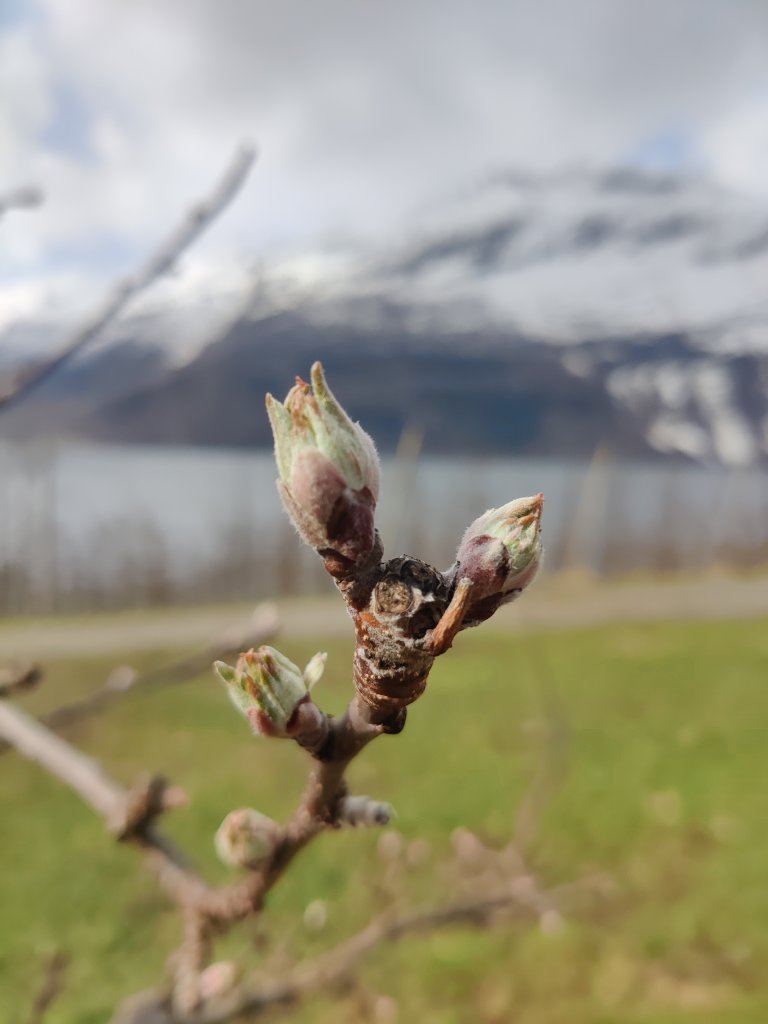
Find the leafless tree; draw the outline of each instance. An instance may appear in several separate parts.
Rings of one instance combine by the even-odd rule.
[[[219,887],[210,886],[158,829],[158,816],[185,801],[183,792],[160,777],[144,776],[127,792],[103,768],[8,701],[0,701],[0,737],[70,786],[107,821],[116,838],[139,849],[168,896],[178,905],[184,924],[181,944],[170,960],[166,983],[126,1001],[116,1010],[115,1024],[210,1024],[253,1015],[347,976],[361,958],[378,945],[407,934],[461,923],[483,925],[516,917],[533,918],[546,927],[557,926],[564,903],[578,886],[544,890],[530,871],[525,853],[545,787],[538,778],[522,808],[516,834],[503,850],[491,850],[469,832],[457,832],[457,861],[470,864],[471,882],[453,903],[407,913],[385,912],[340,945],[268,982],[236,981],[230,964],[212,962],[215,937],[243,920],[262,914],[265,898],[304,849],[323,831],[346,826],[382,826],[390,822],[391,808],[380,800],[349,793],[346,776],[350,763],[375,739],[403,731],[408,706],[423,693],[434,659],[448,651],[460,630],[484,622],[503,604],[518,597],[535,576],[540,558],[541,494],[490,511],[470,525],[460,545],[455,565],[444,573],[412,556],[385,560],[374,521],[379,485],[378,461],[371,440],[348,417],[329,390],[319,363],[313,366],[311,387],[299,380],[283,405],[268,396],[283,502],[302,538],[316,550],[346,604],[355,628],[354,694],[345,713],[337,717],[321,712],[309,691],[323,670],[324,656],[315,656],[303,672],[271,646],[248,649],[232,667],[219,660],[214,665],[231,698],[257,734],[296,742],[309,758],[308,784],[294,813],[283,826],[248,807],[229,812],[216,836],[220,858],[243,872],[241,878]]]

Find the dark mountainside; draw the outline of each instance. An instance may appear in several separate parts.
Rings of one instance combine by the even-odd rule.
[[[657,375],[672,366],[691,383],[703,369],[723,375],[737,407],[758,426],[766,404],[761,379],[766,359],[758,356],[717,357],[702,352],[683,335],[603,340],[566,346],[492,332],[452,333],[447,337],[408,333],[396,327],[362,330],[316,323],[294,312],[241,321],[181,369],[167,366],[158,349],[125,341],[71,364],[6,419],[6,431],[16,437],[54,433],[106,442],[268,447],[271,443],[262,397],[267,390],[282,398],[296,374],[306,377],[313,358],[323,358],[331,384],[347,408],[377,439],[383,451],[394,449],[405,425],[423,428],[426,452],[588,457],[601,444],[628,458],[687,454],[655,443],[653,424],[671,414],[663,394],[652,385]],[[712,417],[692,387],[689,394],[673,398],[675,423],[706,435],[713,431]]]
[[[422,428],[427,450],[434,452],[495,452],[579,454],[592,450],[608,429],[613,436],[621,432],[620,417],[599,383],[575,378],[562,366],[560,349],[518,339],[494,339],[493,355],[488,353],[487,339],[479,335],[453,336],[448,352],[438,339],[419,338],[419,349],[413,352],[404,336],[380,330],[362,336],[358,330],[313,325],[292,315],[283,315],[237,325],[222,341],[206,350],[196,361],[158,382],[151,390],[115,401],[80,421],[85,433],[113,441],[124,440],[267,446],[272,442],[261,399],[266,390],[282,397],[295,375],[307,376],[312,359],[322,357],[331,383],[352,416],[363,422],[385,450],[394,448],[406,424]],[[630,429],[625,442],[637,452],[648,449]]]

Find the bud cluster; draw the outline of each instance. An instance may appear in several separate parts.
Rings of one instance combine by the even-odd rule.
[[[435,657],[447,651],[460,629],[485,621],[502,605],[517,598],[536,576],[541,560],[542,494],[520,498],[484,513],[469,526],[460,542],[454,566],[445,574],[409,555],[385,561],[373,518],[379,493],[379,463],[372,440],[346,413],[328,387],[320,362],[312,365],[310,385],[299,378],[282,403],[267,394],[267,409],[274,436],[279,490],[286,509],[302,538],[322,555],[327,571],[335,578],[352,617],[357,637],[352,676],[359,696],[367,707],[371,723],[393,733],[404,726],[406,707],[422,694]],[[242,654],[234,668],[219,662],[215,666],[232,699],[259,734],[294,738],[314,754],[325,756],[330,720],[312,703],[308,690],[323,667],[320,655],[303,671],[270,646]]]

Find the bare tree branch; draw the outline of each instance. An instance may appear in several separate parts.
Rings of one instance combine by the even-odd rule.
[[[20,666],[13,665],[0,668],[0,698],[35,687],[43,677],[43,672],[39,665],[33,664],[27,664]]]
[[[155,817],[179,801],[161,779],[144,778],[130,793],[110,778],[99,766],[9,702],[0,702],[0,735],[72,788],[107,821],[118,837],[142,849],[165,891],[185,910],[184,942],[175,956],[175,981],[171,993],[154,991],[128,1001],[117,1011],[114,1024],[221,1024],[239,1015],[254,1016],[270,1008],[293,1002],[311,991],[340,981],[375,947],[409,933],[461,924],[484,925],[501,915],[542,918],[566,889],[542,893],[529,876],[497,881],[494,890],[446,906],[399,917],[385,915],[371,922],[358,934],[317,959],[299,964],[280,981],[241,988],[200,1006],[198,980],[208,955],[212,930],[221,930],[261,909],[265,897],[298,853],[330,824],[342,824],[350,808],[343,776],[350,761],[371,741],[386,730],[370,720],[376,713],[356,694],[346,714],[338,719],[326,718],[326,727],[313,733],[314,743],[305,743],[314,758],[309,781],[299,807],[284,828],[269,860],[237,882],[213,890],[188,867],[185,860],[153,827]]]
[[[104,773],[98,763],[80,752],[51,732],[24,711],[7,701],[0,701],[0,735],[26,757],[40,764],[51,774],[60,779],[71,788],[98,813],[106,818],[111,818],[126,802],[126,792]]]
[[[493,893],[403,915],[385,914],[373,920],[357,933],[316,958],[300,962],[279,980],[265,983],[258,980],[245,984],[187,1014],[179,1015],[172,1010],[168,994],[155,988],[129,998],[116,1011],[111,1024],[223,1024],[235,1018],[253,1018],[278,1007],[292,1004],[311,993],[334,985],[348,977],[363,959],[381,945],[398,940],[410,934],[425,933],[456,926],[482,927],[519,920],[535,920],[539,918],[541,905],[560,905],[575,893],[588,890],[590,879],[559,886],[547,891],[536,892],[536,897],[513,885],[500,886]]]
[[[93,809],[102,817],[118,839],[133,842],[144,851],[163,888],[178,903],[196,905],[210,899],[208,886],[188,867],[186,858],[154,829],[154,820],[161,812],[179,804],[178,792],[169,788],[162,779],[146,776],[131,791],[127,790],[107,774],[98,762],[80,752],[21,709],[6,701],[0,701],[0,736],[27,758],[39,764],[50,774],[70,787]]]
[[[339,822],[342,798],[347,794],[342,778],[349,763],[368,743],[383,733],[383,727],[369,723],[368,709],[355,697],[347,712],[339,718],[326,717],[326,727],[317,737],[318,746],[302,801],[280,836],[268,860],[242,879],[215,891],[188,871],[186,861],[154,830],[154,820],[159,814],[180,802],[175,798],[168,799],[169,790],[164,780],[145,776],[130,793],[112,779],[95,760],[86,756],[25,712],[6,701],[0,702],[0,737],[71,788],[108,823],[119,839],[134,842],[147,853],[166,891],[181,905],[221,924],[237,921],[260,909],[265,896],[295,857],[323,829]]]
[[[263,602],[256,606],[247,630],[219,638],[218,642],[196,653],[138,674],[126,666],[113,671],[98,690],[79,699],[58,707],[42,716],[41,722],[51,729],[58,731],[106,711],[130,693],[183,683],[209,670],[212,661],[232,656],[240,651],[266,642],[279,631],[279,619],[274,604]],[[0,697],[34,684],[25,680],[35,672],[34,683],[40,678],[40,670],[35,666],[29,666],[24,669],[0,671]],[[12,744],[0,740],[0,756],[12,749]]]
[[[46,960],[43,980],[34,1000],[27,1024],[42,1024],[48,1010],[52,1004],[64,989],[66,972],[70,962],[69,956],[60,949]]]
[[[179,257],[213,222],[237,194],[244,182],[255,160],[255,151],[244,146],[236,154],[222,177],[209,196],[192,206],[185,219],[134,274],[119,282],[100,307],[72,332],[55,355],[29,368],[25,368],[0,391],[0,414],[20,401],[95,338],[105,326],[118,316],[132,299],[173,268]]]
[[[298,808],[282,830],[267,860],[241,879],[214,890],[186,866],[186,860],[155,830],[154,819],[179,801],[168,799],[169,790],[162,779],[145,778],[130,793],[108,776],[96,761],[81,753],[22,710],[5,701],[0,702],[0,736],[75,791],[90,806],[103,817],[116,836],[143,849],[163,888],[185,911],[186,925],[184,943],[179,951],[177,977],[184,979],[184,1010],[193,1008],[188,997],[190,972],[200,973],[200,950],[207,947],[207,936],[212,926],[220,929],[260,911],[265,897],[297,855],[324,829],[340,823],[346,789],[344,777],[347,766],[371,741],[386,732],[383,725],[372,723],[372,709],[356,694],[345,714],[338,718],[325,717],[325,728],[311,732],[315,745],[304,742],[313,758],[308,783]]]
[[[559,917],[553,895],[541,892],[518,851],[482,849],[482,873],[466,901],[404,917],[384,915],[327,955],[298,966],[284,978],[220,998],[209,984],[215,965],[208,966],[214,935],[261,911],[267,895],[305,847],[324,830],[348,824],[385,824],[391,808],[373,798],[349,796],[346,778],[348,765],[377,737],[402,731],[408,706],[423,694],[435,658],[446,652],[461,629],[484,620],[504,601],[517,597],[536,572],[540,550],[541,495],[521,499],[476,520],[461,542],[456,563],[446,574],[409,555],[383,561],[383,549],[373,516],[378,489],[378,466],[372,442],[335,401],[317,362],[312,369],[313,390],[298,378],[284,405],[269,397],[268,406],[276,440],[281,496],[300,533],[316,550],[343,597],[355,626],[354,695],[343,716],[329,716],[316,705],[309,690],[323,669],[324,654],[316,655],[303,671],[271,646],[244,652],[233,667],[219,661],[214,668],[240,711],[259,734],[296,741],[310,757],[309,779],[297,807],[283,827],[248,807],[230,813],[217,831],[217,848],[224,861],[245,870],[235,882],[216,888],[207,885],[155,828],[157,817],[185,798],[161,778],[145,776],[128,792],[105,774],[100,766],[20,710],[0,703],[0,735],[73,789],[104,818],[116,837],[141,849],[166,892],[184,912],[184,940],[172,959],[170,989],[118,1013],[118,1020],[144,1024],[224,1022],[236,1015],[254,1014],[345,976],[359,959],[378,944],[411,932],[462,922],[484,924],[513,909],[541,919]],[[107,698],[102,692],[88,701],[102,708]]]

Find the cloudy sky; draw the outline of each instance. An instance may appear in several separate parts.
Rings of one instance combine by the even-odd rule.
[[[763,0],[484,0],[471,3],[448,0],[85,0],[0,0],[0,195],[32,183],[46,193],[42,208],[7,212],[0,223],[0,328],[36,315],[74,315],[87,309],[111,278],[131,270],[198,196],[209,190],[241,140],[258,144],[260,160],[238,201],[185,260],[186,281],[223,278],[254,263],[406,233],[412,219],[494,172],[511,167],[544,173],[567,166],[602,167],[625,164],[690,173],[764,202],[768,199],[768,4]]]

